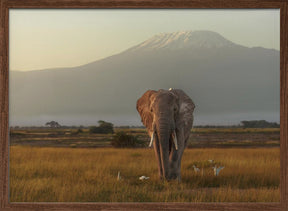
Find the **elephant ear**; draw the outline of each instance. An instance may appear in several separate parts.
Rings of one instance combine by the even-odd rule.
[[[137,110],[139,113],[141,117],[142,122],[147,129],[151,131],[152,130],[153,116],[151,112],[150,111],[150,105],[151,99],[150,99],[153,94],[157,92],[153,90],[147,90],[142,96],[142,97],[137,100]]]
[[[179,101],[179,112],[177,117],[176,118],[176,125],[183,126],[184,128],[185,133],[189,134],[191,134],[187,132],[190,131],[192,127],[193,123],[193,114],[195,106],[195,105],[189,96],[184,93],[185,92],[179,89],[171,89],[173,90],[169,90],[178,97]]]

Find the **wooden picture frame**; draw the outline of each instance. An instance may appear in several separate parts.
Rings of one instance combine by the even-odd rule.
[[[0,21],[1,25],[0,34],[0,97],[0,106],[1,110],[0,117],[0,163],[1,167],[0,180],[0,210],[7,210],[81,210],[146,210],[229,210],[288,210],[288,155],[287,151],[288,139],[288,59],[288,24],[288,0],[180,0],[114,0],[110,1],[102,0],[6,0],[0,0]],[[9,108],[9,61],[8,57],[9,47],[9,10],[14,8],[55,8],[59,9],[70,8],[129,8],[133,9],[140,8],[176,8],[215,9],[219,8],[224,9],[265,9],[280,9],[280,22],[281,26],[280,35],[280,105],[280,163],[281,167],[280,184],[280,203],[9,203]]]

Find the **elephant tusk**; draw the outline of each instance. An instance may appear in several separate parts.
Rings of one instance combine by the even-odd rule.
[[[149,147],[153,147],[152,146],[154,139],[154,131],[153,131],[149,145]]]
[[[173,140],[175,147],[176,150],[178,150],[178,146],[176,133],[174,129],[173,135],[172,133]]]

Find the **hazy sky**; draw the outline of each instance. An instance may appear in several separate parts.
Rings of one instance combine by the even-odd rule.
[[[9,37],[10,43],[10,70],[20,70],[25,71],[59,67],[70,67],[82,65],[118,53],[143,41],[158,33],[167,32],[194,30],[209,30],[217,32],[226,38],[235,43],[250,47],[261,46],[267,48],[273,48],[279,50],[280,46],[280,11],[276,9],[236,10],[204,9],[152,9],[108,9],[65,9],[10,9],[10,33]]]

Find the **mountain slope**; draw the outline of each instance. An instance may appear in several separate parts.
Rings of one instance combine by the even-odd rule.
[[[179,31],[181,32],[167,33],[163,33],[156,35],[149,39],[134,47],[130,49],[130,51],[141,50],[141,51],[146,50],[150,50],[169,49],[169,50],[194,48],[215,48],[230,47],[234,47],[237,45],[232,42],[224,38],[224,37],[217,33],[209,31]]]
[[[117,124],[141,124],[135,106],[137,100],[147,89],[174,88],[181,88],[196,102],[195,121],[199,123],[221,123],[232,121],[236,114],[240,115],[236,121],[259,116],[269,120],[272,113],[279,113],[279,51],[261,48],[249,48],[232,43],[216,33],[204,31],[198,32],[184,32],[158,35],[122,53],[80,67],[26,72],[11,71],[10,80],[10,109],[11,119],[13,123],[21,122],[41,116],[41,121],[52,118],[59,118],[58,121],[63,122],[66,117],[76,117],[67,124],[75,124],[82,119],[82,124],[88,122],[87,118],[96,123],[100,118],[105,118]]]

